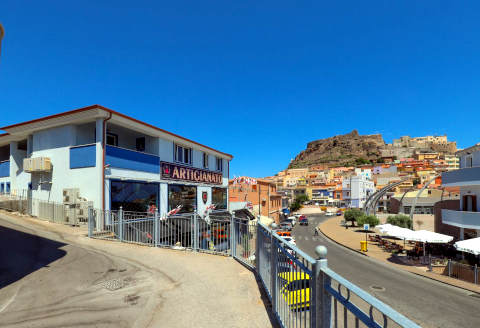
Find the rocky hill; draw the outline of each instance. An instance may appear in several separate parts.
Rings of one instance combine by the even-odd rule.
[[[307,148],[299,154],[296,157],[290,164],[288,168],[297,168],[308,167],[314,165],[324,165],[328,167],[358,165],[369,161],[376,162],[381,156],[381,149],[386,145],[381,134],[371,135],[359,135],[358,130],[354,130],[348,134],[335,136],[330,138],[313,141],[307,144]]]

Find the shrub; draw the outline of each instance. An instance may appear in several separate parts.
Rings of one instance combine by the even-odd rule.
[[[409,216],[400,214],[396,214],[398,215],[388,216],[386,222],[396,226],[412,229],[412,220],[410,220]]]
[[[353,208],[345,211],[344,217],[346,222],[352,222],[351,225],[354,226],[355,226],[355,222],[359,222],[357,221],[365,214],[359,209]]]
[[[372,215],[362,215],[357,221],[357,223],[361,225],[366,224],[370,224],[368,225],[372,228],[379,224],[379,220],[376,216]]]

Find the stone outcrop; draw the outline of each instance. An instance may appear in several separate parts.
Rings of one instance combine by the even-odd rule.
[[[293,168],[308,167],[314,165],[324,165],[330,167],[356,165],[370,161],[374,162],[381,157],[381,149],[386,145],[381,134],[369,135],[359,135],[358,130],[354,130],[348,134],[335,136],[330,138],[313,141],[307,144],[307,148],[303,151],[290,163],[289,168]]]

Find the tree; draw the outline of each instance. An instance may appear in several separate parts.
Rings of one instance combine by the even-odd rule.
[[[304,194],[301,194],[296,197],[295,201],[300,203],[303,204],[305,202],[309,201],[308,195]]]
[[[362,215],[357,221],[357,223],[361,225],[366,224],[370,224],[368,225],[372,228],[379,224],[379,220],[376,216],[372,215]]]
[[[351,226],[355,226],[355,222],[359,222],[357,221],[365,214],[359,209],[353,208],[346,211],[345,212],[344,217],[346,222],[351,222]]]
[[[355,158],[355,163],[356,165],[360,165],[371,164],[371,162],[367,159],[365,159],[361,157],[360,157],[356,159]]]
[[[412,220],[410,220],[409,216],[400,214],[398,214],[396,215],[387,217],[387,223],[397,226],[401,227],[406,228],[412,229]]]
[[[415,186],[421,183],[421,182],[420,178],[414,178],[412,182],[414,186]]]
[[[294,212],[299,210],[301,207],[301,203],[300,203],[296,201],[295,201],[291,203],[289,208],[290,212]]]

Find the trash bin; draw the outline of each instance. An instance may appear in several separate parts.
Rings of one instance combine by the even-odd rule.
[[[361,251],[366,252],[367,252],[367,241],[360,241],[360,243]]]

